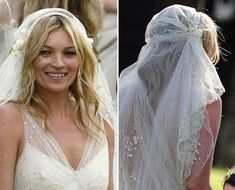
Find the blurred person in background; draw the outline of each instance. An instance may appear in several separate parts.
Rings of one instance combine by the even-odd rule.
[[[103,20],[103,24],[101,29],[98,34],[98,44],[97,49],[101,65],[101,67],[106,77],[109,84],[110,89],[113,100],[116,100],[117,94],[117,41],[117,0],[104,0],[104,7],[105,11]]]
[[[235,170],[234,170],[235,168],[233,168],[229,170],[227,175],[224,176],[223,190],[235,190]]]

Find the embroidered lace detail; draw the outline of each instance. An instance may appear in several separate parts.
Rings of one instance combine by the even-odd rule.
[[[138,143],[141,138],[139,136],[135,136],[131,137],[128,136],[124,137],[124,143],[125,141],[124,148],[124,155],[128,158],[133,157],[133,152],[137,150],[138,148]]]
[[[189,131],[189,133],[188,137],[187,137],[183,134],[188,134],[188,133],[179,133],[182,135],[178,137],[181,139],[179,144],[178,145],[178,152],[179,160],[184,167],[180,172],[183,180],[184,182],[186,178],[188,178],[191,173],[191,169],[194,162],[198,153],[198,147],[200,146],[199,139],[199,132],[203,125],[204,119],[204,109],[202,108],[197,112],[193,114],[190,118],[188,117],[183,117],[181,121],[181,126],[186,126],[185,123],[190,122],[191,127],[191,131]],[[184,127],[181,127],[181,130],[188,130]],[[187,116],[187,114],[184,115]]]

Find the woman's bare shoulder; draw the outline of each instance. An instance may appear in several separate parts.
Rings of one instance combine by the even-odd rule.
[[[207,105],[206,109],[208,114],[208,118],[210,123],[211,129],[213,133],[214,137],[215,137],[219,134],[218,133],[220,127],[222,112],[222,101],[219,97],[219,99],[215,101],[210,104]]]
[[[21,112],[19,108],[16,103],[12,102],[8,102],[5,104],[0,106],[0,115],[2,115],[7,116],[8,114],[13,115],[14,113],[14,117],[15,116],[19,114],[21,115]]]
[[[222,107],[222,102],[221,98],[218,98],[217,100],[209,104],[208,104],[206,108],[209,114],[216,114],[217,112],[217,114],[221,113]]]
[[[21,152],[22,151],[23,127],[23,122],[20,109],[19,109],[15,103],[10,102],[0,106],[0,171],[4,170],[4,175],[0,175],[0,189],[13,189],[14,177],[15,166],[17,161],[17,156],[20,156],[19,151]]]
[[[10,127],[11,130],[14,130],[14,126],[19,126],[23,124],[23,119],[21,111],[17,105],[17,104],[13,102],[9,102],[5,104],[0,106],[0,127],[2,130],[7,127]]]

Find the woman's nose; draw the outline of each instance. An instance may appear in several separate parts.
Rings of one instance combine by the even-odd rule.
[[[60,55],[55,55],[52,62],[52,66],[58,68],[62,68],[66,65],[65,64],[63,60],[63,57]]]

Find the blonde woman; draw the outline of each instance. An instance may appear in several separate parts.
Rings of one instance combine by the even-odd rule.
[[[31,0],[22,0],[18,1],[12,0],[4,0],[0,2],[0,42],[1,40],[0,49],[0,64],[2,63],[6,56],[9,52],[12,44],[13,34],[17,27],[23,20],[26,16],[38,10],[45,8],[63,8],[69,11],[77,17],[85,27],[88,35],[90,37],[94,39],[93,46],[94,50],[101,64],[102,69],[108,81],[109,87],[111,91],[114,101],[116,97],[116,91],[117,69],[116,58],[117,50],[116,41],[117,30],[108,30],[110,34],[102,34],[105,36],[99,39],[98,38],[98,33],[102,27],[106,28],[106,19],[104,19],[104,8],[111,10],[117,6],[117,2],[111,3],[110,1],[96,0]],[[115,29],[117,22],[116,24],[116,20],[111,24]],[[112,37],[107,39],[107,35]]]
[[[120,161],[120,185],[122,189],[140,190],[144,189],[179,190],[212,190],[209,181],[215,145],[220,125],[222,104],[220,96],[225,92],[214,65],[219,61],[220,52],[217,39],[217,27],[211,18],[205,14],[197,11],[193,8],[180,5],[174,5],[166,8],[154,16],[147,26],[145,37],[146,44],[142,48],[137,61],[122,72],[119,81],[120,95],[119,99]]]
[[[78,19],[64,9],[50,8],[34,12],[27,17],[15,33],[16,39],[13,44],[11,52],[1,66],[0,71],[1,75],[0,80],[0,164],[0,175],[0,189],[8,190],[39,189],[66,189],[70,190],[85,189],[113,189],[112,168],[114,139],[113,132],[114,118],[108,92],[105,86],[106,82],[100,69],[98,68],[96,58],[92,50],[92,39],[87,36],[85,29]],[[4,80],[9,81],[6,86]]]
[[[102,25],[103,13],[103,0],[32,0],[2,0],[0,3],[0,38],[1,42],[0,47],[0,65],[4,59],[9,52],[10,47],[12,42],[12,35],[17,27],[23,20],[26,16],[38,10],[45,8],[63,8],[69,11],[75,15],[82,23],[85,27],[89,37],[91,37],[96,40],[93,46],[95,47],[97,42],[96,37],[97,39],[97,34]]]

